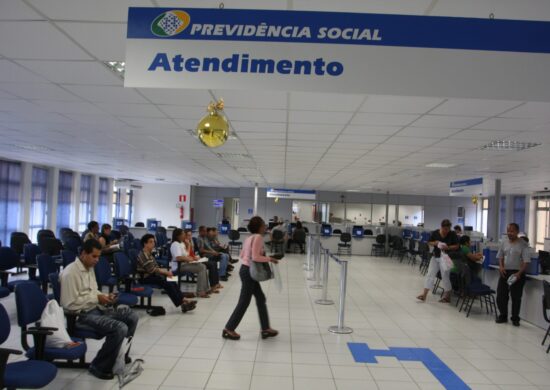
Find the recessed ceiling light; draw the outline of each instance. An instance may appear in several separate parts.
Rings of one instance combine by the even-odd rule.
[[[105,61],[104,64],[119,77],[124,78],[125,70],[125,62],[123,61]]]
[[[156,181],[165,181],[165,179],[163,178],[155,178]]]
[[[519,151],[535,147],[541,145],[541,143],[529,142],[524,142],[505,140],[495,140],[481,147],[481,150],[506,151]]]
[[[430,163],[425,165],[427,166],[425,167],[434,168],[449,168],[457,166],[455,165],[457,164],[445,163]]]

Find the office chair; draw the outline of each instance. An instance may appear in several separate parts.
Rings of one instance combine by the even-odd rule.
[[[22,351],[10,349],[0,347],[0,372],[4,373],[0,377],[0,388],[14,389],[18,388],[33,389],[38,389],[46,386],[55,379],[57,372],[57,367],[51,363],[45,361],[37,360],[18,361],[11,363],[7,363],[9,355],[21,355]],[[9,317],[3,305],[0,304],[0,344],[2,344],[9,338],[11,326]],[[38,333],[38,330],[32,333]],[[40,331],[40,333],[49,333]]]

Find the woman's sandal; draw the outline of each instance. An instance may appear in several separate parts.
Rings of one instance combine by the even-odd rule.
[[[448,297],[444,297],[440,299],[439,302],[442,303],[450,303],[450,298]]]
[[[425,302],[426,298],[424,295],[420,295],[415,298],[421,301],[424,302]]]
[[[208,293],[204,292],[203,293],[199,293],[198,296],[200,298],[210,298],[210,295]]]
[[[268,338],[277,336],[279,332],[277,330],[271,329],[261,330],[261,335],[262,339],[266,339]]]
[[[224,329],[222,332],[222,337],[225,339],[235,340],[239,340],[240,339],[240,335],[234,331],[229,331],[231,330]]]

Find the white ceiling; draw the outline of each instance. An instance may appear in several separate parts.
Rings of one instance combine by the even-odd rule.
[[[441,97],[354,95],[293,92],[253,91],[130,89],[123,87],[123,81],[102,64],[107,60],[124,60],[127,6],[217,7],[220,1],[118,0],[0,0],[0,156],[100,174],[152,182],[159,177],[169,182],[221,186],[250,186],[256,182],[264,186],[333,190],[390,191],[395,193],[446,194],[450,180],[483,176],[489,183],[500,177],[506,193],[528,193],[550,185],[550,102],[455,99]],[[224,1],[226,8],[284,9],[484,17],[537,20],[550,20],[550,0],[339,0],[273,0],[261,1]],[[223,96],[226,103],[226,112],[236,137],[219,149],[207,150],[189,132],[203,115],[209,100]],[[478,150],[483,144],[496,139],[541,142],[541,146],[521,152],[490,152]],[[456,163],[455,169],[427,168],[426,164],[436,162]]]

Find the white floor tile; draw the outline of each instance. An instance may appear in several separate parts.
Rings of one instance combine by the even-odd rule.
[[[319,390],[336,390],[336,386],[333,379],[325,379],[319,378],[321,379],[307,378],[294,378],[294,390],[308,390],[312,389]]]
[[[223,374],[213,373],[210,377],[207,384],[206,389],[216,389],[239,390],[249,388],[251,380],[251,375],[227,374]]]
[[[294,390],[293,381],[292,377],[276,376],[256,376],[256,375],[252,377],[251,383],[250,390]]]

